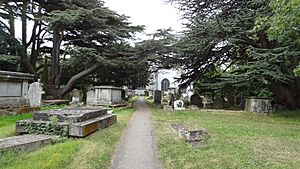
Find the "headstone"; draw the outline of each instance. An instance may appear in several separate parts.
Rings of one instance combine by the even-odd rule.
[[[185,109],[184,106],[184,102],[181,100],[178,100],[174,101],[174,110],[184,110]]]
[[[233,96],[229,96],[228,99],[228,105],[231,106],[235,106],[235,97]]]
[[[157,104],[161,104],[162,94],[163,93],[159,90],[156,90],[154,94],[154,103]]]
[[[224,101],[223,97],[219,96],[218,96],[214,99],[214,103],[212,104],[214,104],[214,108],[216,109],[220,109],[224,108]]]
[[[28,95],[30,106],[31,107],[39,107],[41,106],[42,98],[42,94],[46,93],[44,92],[42,86],[42,82],[41,84],[39,80],[38,82],[35,82],[29,85]]]
[[[270,114],[274,111],[273,110],[271,103],[271,98],[254,97],[248,97],[250,98],[246,98],[245,109],[246,111],[255,112],[261,113]]]
[[[71,93],[72,97],[72,99],[70,103],[71,105],[74,104],[80,104],[80,97],[81,95],[79,90],[78,89],[74,89]]]
[[[193,94],[191,97],[190,101],[192,106],[193,105],[194,105],[200,108],[204,107],[203,106],[202,99],[198,94]]]
[[[90,90],[87,92],[86,103],[88,105],[92,105],[96,102],[95,91],[94,90]]]

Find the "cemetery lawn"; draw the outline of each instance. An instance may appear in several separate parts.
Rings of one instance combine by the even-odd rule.
[[[163,164],[163,168],[170,169],[219,168],[250,168],[248,169],[259,168],[300,168],[300,111],[296,112],[287,112],[283,115],[275,114],[271,116],[265,116],[253,113],[228,111],[224,112],[208,112],[197,110],[173,111],[152,108],[154,124],[156,129],[157,139],[159,151],[159,159]],[[207,129],[210,136],[205,148],[195,149],[188,143],[179,138],[179,135],[169,125],[174,122],[183,124],[191,130],[203,128]]]
[[[105,129],[96,132],[82,139],[69,139],[64,142],[52,145],[46,146],[36,151],[27,153],[19,153],[5,152],[0,155],[0,168],[3,169],[9,168],[16,169],[22,168],[23,169],[44,169],[48,168],[55,169],[70,168],[83,169],[83,168],[87,169],[102,168],[108,168],[111,163],[111,158],[121,138],[123,131],[126,127],[129,120],[134,112],[134,108],[122,108],[124,109],[119,109],[113,112],[117,115],[117,123],[114,124]],[[2,124],[0,120],[0,125]],[[0,129],[1,132],[1,126]]]
[[[0,139],[5,137],[14,136],[15,134],[15,129],[16,121],[19,120],[30,118],[32,117],[32,114],[20,114],[18,115],[10,115],[0,116]]]

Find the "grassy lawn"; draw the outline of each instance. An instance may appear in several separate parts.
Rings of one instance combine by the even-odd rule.
[[[0,138],[8,137],[11,136],[15,135],[15,125],[17,120],[23,120],[21,119],[31,118],[32,116],[32,114],[22,114],[18,115],[10,115],[0,116]]]
[[[254,113],[226,111],[228,112],[207,112],[198,110],[174,111],[163,110],[152,107],[154,123],[156,129],[159,152],[159,159],[163,162],[164,168],[181,169],[185,169],[190,168],[194,169],[209,168],[247,168],[251,169],[264,168],[300,168],[300,112],[287,113],[283,115],[262,116]],[[174,122],[180,123],[192,129],[206,128],[211,136],[207,143],[207,147],[199,149],[192,148],[191,145],[180,139],[178,135],[169,125]]]
[[[118,115],[118,119],[117,123],[103,130],[98,131],[88,136],[83,139],[70,139],[62,143],[47,146],[43,148],[33,152],[27,153],[23,153],[15,154],[17,153],[6,152],[0,155],[0,168],[3,169],[9,168],[20,169],[40,169],[49,168],[53,169],[68,168],[72,169],[74,168],[79,169],[88,168],[92,169],[97,168],[109,168],[111,161],[111,157],[121,137],[123,131],[126,127],[128,122],[134,111],[132,108],[128,108],[124,109],[119,109],[113,112]],[[1,122],[6,121],[4,116],[4,119],[0,118],[0,131],[5,130],[6,126],[14,125],[17,119],[13,120],[11,119],[12,123],[9,125],[4,125],[9,122]],[[2,136],[6,136],[3,133]]]

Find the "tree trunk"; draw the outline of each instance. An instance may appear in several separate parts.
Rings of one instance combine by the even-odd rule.
[[[72,91],[77,80],[78,80],[92,73],[98,69],[101,65],[101,63],[97,63],[91,67],[90,68],[83,71],[73,76],[68,82],[64,90],[62,91],[61,96],[62,97],[64,96],[71,91]]]
[[[292,81],[288,86],[287,86],[283,84],[274,82],[269,87],[269,89],[277,96],[278,100],[278,103],[282,105],[286,108],[290,110],[300,109],[299,100],[299,95],[297,92],[298,90]]]
[[[49,94],[55,96],[53,97],[58,97],[57,92],[57,91],[59,88],[60,80],[59,76],[60,72],[60,65],[59,67],[60,61],[60,47],[62,40],[62,36],[61,32],[60,27],[56,27],[53,31],[53,45],[51,61],[50,75],[49,88],[53,91],[49,91],[48,95]]]
[[[38,78],[36,73],[34,69],[30,63],[30,62],[27,56],[27,22],[27,16],[26,14],[27,10],[28,2],[27,0],[23,0],[22,13],[21,17],[22,25],[22,44],[23,48],[21,52],[21,70],[28,72],[35,75],[35,79],[37,79]]]

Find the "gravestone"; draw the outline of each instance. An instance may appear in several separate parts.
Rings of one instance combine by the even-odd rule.
[[[72,92],[72,102],[75,103],[79,103],[80,101],[80,97],[81,95],[79,90],[78,89],[74,89]]]
[[[157,104],[161,104],[162,94],[163,93],[159,90],[156,90],[154,94],[154,103]]]
[[[41,84],[39,80],[38,82],[35,82],[29,85],[28,95],[30,106],[31,107],[39,107],[41,106],[42,98],[42,94],[46,93],[44,92],[42,86],[42,82]]]
[[[261,113],[270,114],[274,111],[273,110],[271,103],[271,98],[265,97],[248,97],[250,98],[246,98],[245,109],[246,111],[255,112]]]
[[[228,99],[228,105],[231,106],[235,106],[235,97],[233,96],[229,96]]]
[[[219,96],[216,96],[215,100],[214,98],[214,104],[213,102],[214,105],[215,110],[216,109],[220,109],[224,108],[224,101],[223,97]]]
[[[87,105],[91,105],[95,104],[96,101],[95,92],[94,90],[90,90],[87,92],[86,103]]]
[[[178,100],[174,101],[174,110],[184,110],[185,109],[184,106],[184,102],[181,100]]]
[[[202,99],[198,94],[193,94],[191,97],[190,102],[192,103],[190,104],[198,107],[201,108],[203,107]]]

